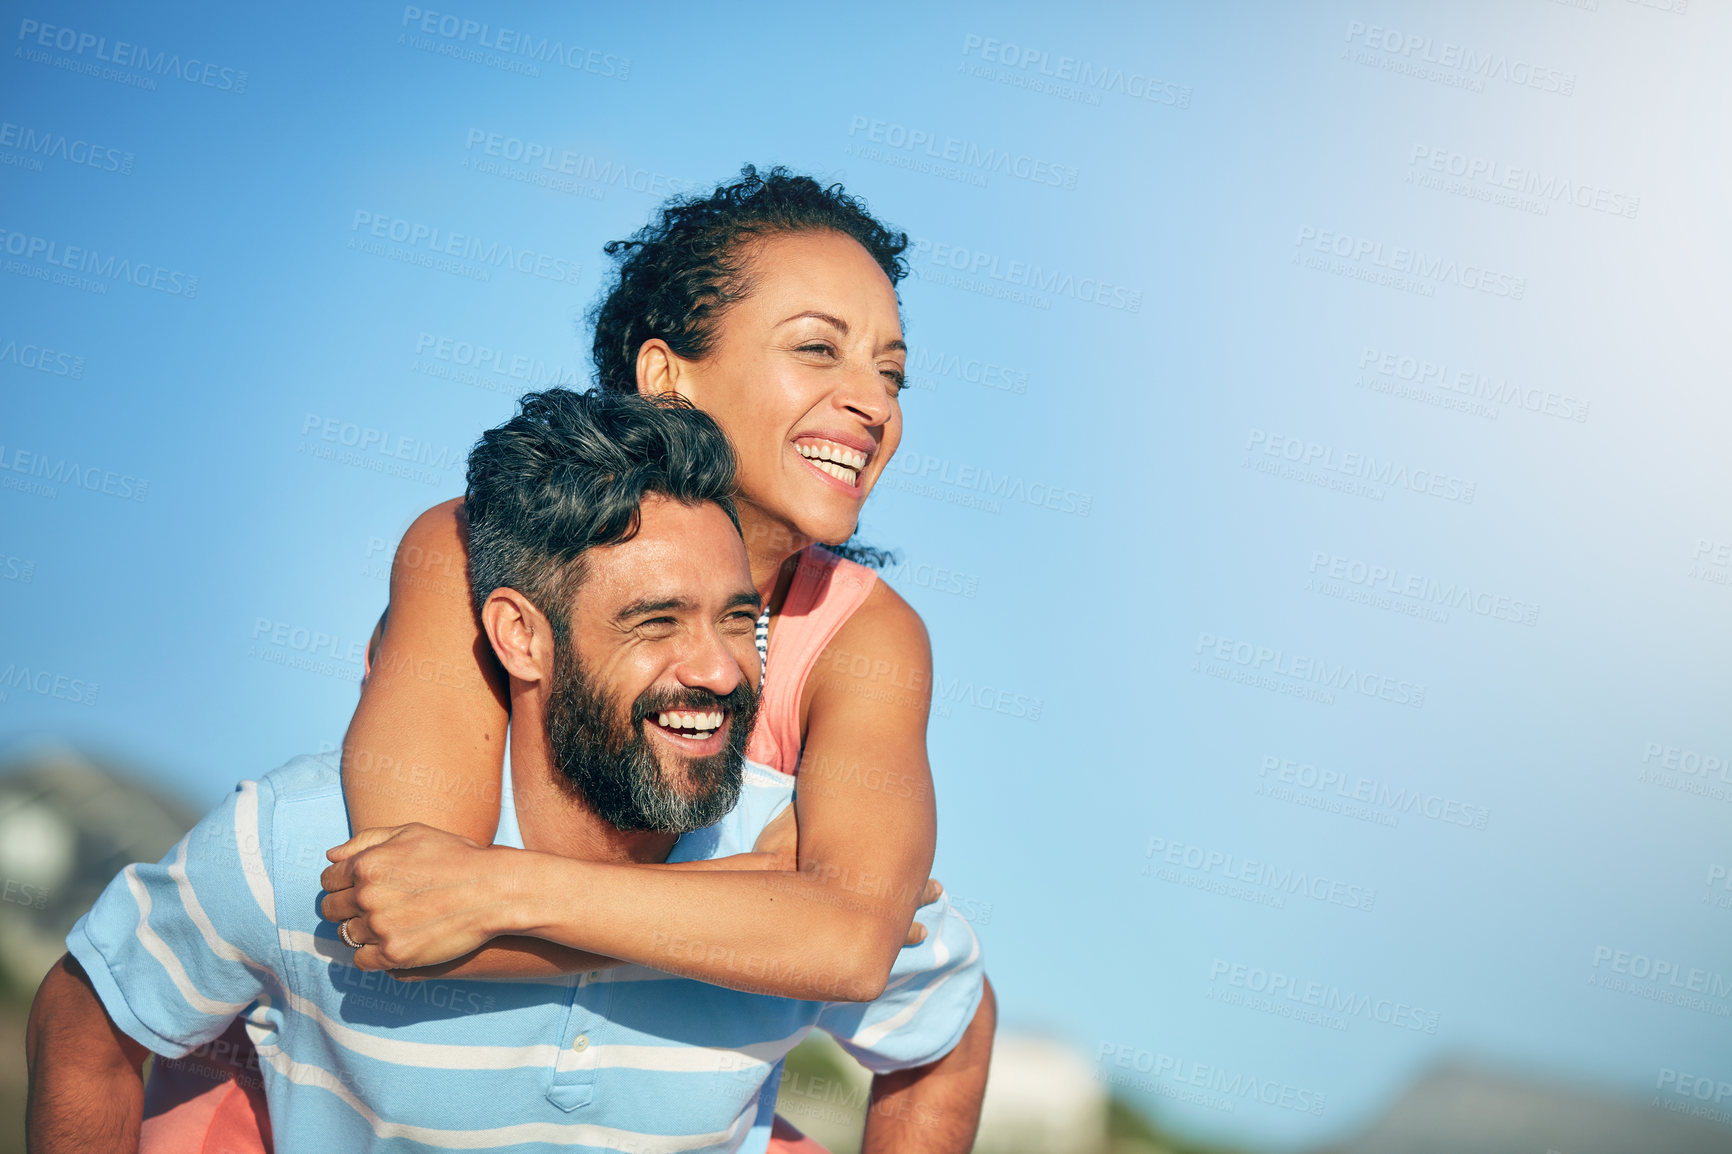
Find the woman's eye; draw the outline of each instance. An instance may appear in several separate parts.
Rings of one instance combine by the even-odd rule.
[[[906,374],[898,369],[882,370],[882,375],[895,385],[894,395],[899,395],[906,383]]]
[[[806,353],[813,353],[834,356],[834,350],[830,345],[818,343],[802,346],[797,350]]]

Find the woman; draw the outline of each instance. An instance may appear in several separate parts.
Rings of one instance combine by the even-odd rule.
[[[735,444],[739,460],[737,505],[754,581],[768,608],[763,701],[747,753],[754,760],[802,778],[791,827],[770,830],[758,853],[695,868],[596,867],[596,883],[552,921],[512,909],[497,879],[466,873],[462,849],[494,837],[507,715],[504,676],[478,630],[464,580],[462,510],[457,500],[430,509],[406,532],[393,567],[389,621],[344,746],[344,785],[356,838],[333,851],[324,915],[342,923],[359,967],[506,979],[588,970],[625,961],[727,986],[800,999],[869,1000],[881,992],[927,882],[936,832],[925,739],[931,654],[920,617],[868,568],[822,548],[851,538],[863,503],[899,443],[905,356],[896,291],[907,237],[891,233],[842,192],[777,169],[761,178],[748,166],[739,182],[666,207],[658,221],[606,250],[619,261],[618,280],[595,312],[594,356],[600,388],[679,394],[712,415]],[[655,945],[673,934],[712,947],[673,955]],[[746,952],[774,962],[744,974],[729,961]],[[798,864],[767,886],[764,871]],[[990,1045],[991,991],[981,1011]],[[426,879],[409,889],[387,879]]]

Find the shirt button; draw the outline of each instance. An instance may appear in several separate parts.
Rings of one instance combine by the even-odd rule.
[[[589,1047],[589,1040],[586,1035],[579,1035],[573,1042],[573,1049],[578,1052],[583,1052]]]

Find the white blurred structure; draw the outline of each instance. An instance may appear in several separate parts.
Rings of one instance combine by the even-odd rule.
[[[1060,1042],[1003,1032],[995,1040],[990,1074],[976,1146],[978,1154],[1096,1154],[1106,1146],[1108,1113],[1107,1093],[1084,1057]]]
[[[0,768],[0,973],[22,990],[31,991],[64,949],[65,933],[120,869],[135,861],[157,861],[196,820],[189,810],[120,772],[64,746],[43,746],[7,758]]]
[[[1107,1149],[1107,1095],[1084,1057],[1065,1045],[1037,1037],[1001,1032],[995,1040],[990,1076],[975,1150],[980,1154],[1098,1154]],[[835,1154],[853,1154],[859,1149],[871,1077],[827,1036],[815,1031],[790,1058],[778,1100],[778,1112]]]

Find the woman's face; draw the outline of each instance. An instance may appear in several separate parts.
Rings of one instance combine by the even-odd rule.
[[[901,418],[898,398],[906,359],[894,286],[865,248],[852,238],[829,230],[775,235],[753,243],[746,267],[751,292],[722,315],[710,353],[701,361],[679,361],[678,391],[717,420],[736,448],[739,460],[738,494],[743,513],[755,512],[768,522],[748,534],[787,531],[795,548],[805,538],[835,544],[852,535],[863,503],[900,441]]]

